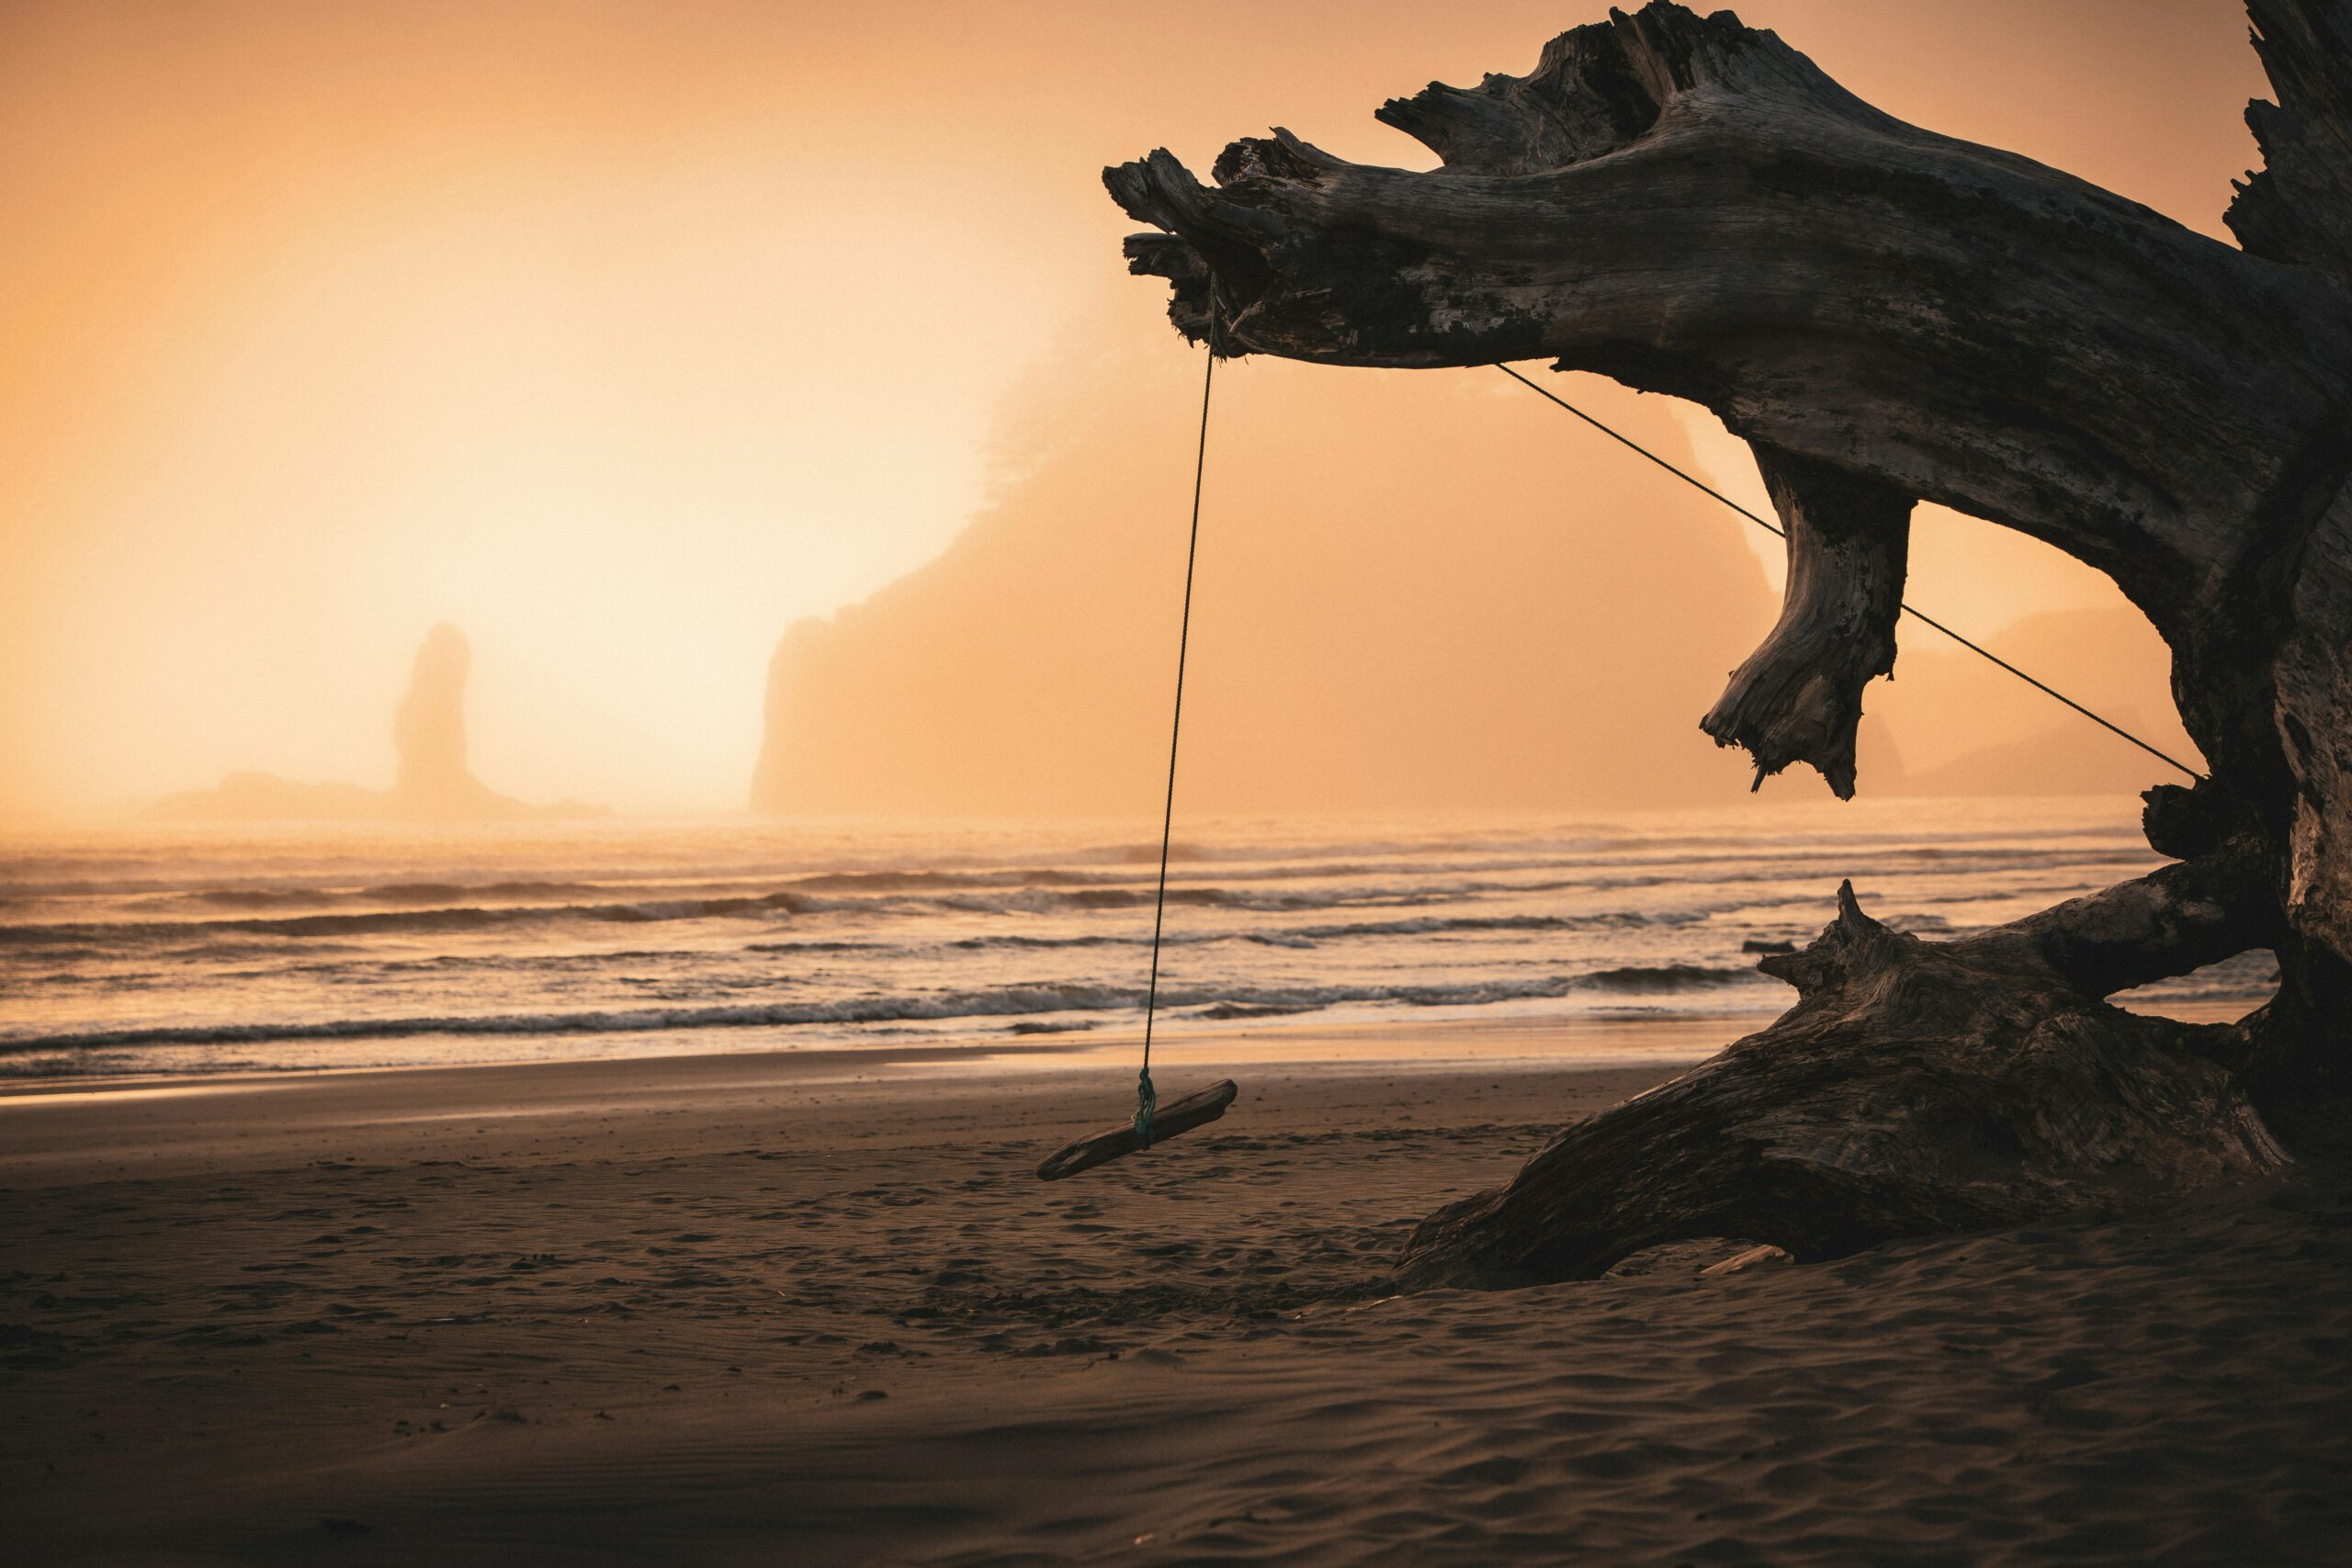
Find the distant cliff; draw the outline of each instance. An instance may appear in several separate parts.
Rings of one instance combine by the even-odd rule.
[[[470,667],[470,648],[457,627],[444,623],[433,627],[416,654],[408,689],[394,710],[393,737],[399,761],[394,784],[389,791],[344,783],[305,783],[252,772],[232,773],[215,788],[171,795],[153,807],[153,815],[181,820],[324,819],[329,820],[491,821],[596,814],[600,808],[567,802],[550,806],[531,806],[489,789],[467,767],[464,695]]]
[[[1773,618],[1774,604],[1736,519],[1497,377],[1351,374],[1248,360],[1221,369],[1202,525],[1178,807],[1191,811],[1622,807],[1736,800],[1749,773],[1696,728],[1729,671]],[[752,806],[775,813],[1153,814],[1160,798],[1177,644],[1198,365],[1160,360],[1152,373],[1114,365],[1080,396],[1033,410],[1006,443],[1009,474],[994,504],[941,558],[858,605],[791,627],[774,654]],[[1685,446],[1668,408],[1582,378],[1571,394],[1670,457]]]

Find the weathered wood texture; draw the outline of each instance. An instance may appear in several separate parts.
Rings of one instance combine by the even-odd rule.
[[[2248,0],[2256,50],[2279,96],[2277,103],[2257,101],[2249,107],[2247,119],[2267,165],[2243,183],[2226,220],[2247,253],[2323,271],[2341,287],[2352,288],[2352,12],[2322,0]]]
[[[1736,671],[1724,694],[1701,725],[1721,745],[1742,745],[1756,761],[1758,783],[1799,760],[1816,767],[1840,798],[1851,798],[1856,789],[1855,744],[1866,684],[1894,670],[1913,499],[1893,486],[1758,444],[1754,454],[1786,534],[1788,568],[1783,610],[1770,636]]]
[[[1429,89],[1378,111],[1442,158],[1426,173],[1350,164],[1282,132],[1229,145],[1204,186],[1165,151],[1104,172],[1114,198],[1156,231],[1127,242],[1132,270],[1169,279],[1177,327],[1199,341],[1215,276],[1220,350],[1367,367],[1461,366],[1539,357],[1702,403],[1754,447],[1791,541],[1784,615],[1703,724],[1769,773],[1803,760],[1847,795],[1865,685],[1890,668],[1910,504],[1931,500],[2040,537],[2110,575],[2174,650],[2174,693],[2211,777],[2149,792],[2149,840],[2185,865],[1954,948],[1886,949],[1869,983],[1819,984],[1788,1018],[1675,1089],[1571,1133],[1504,1193],[1457,1211],[1416,1256],[1470,1258],[1469,1232],[1560,1224],[1650,1158],[1686,1173],[1685,1207],[1752,1188],[1719,1143],[1754,1115],[1788,1128],[1798,1092],[1854,1111],[1839,1075],[1976,1122],[1945,1171],[1901,1167],[1893,1133],[1756,1168],[1844,1214],[1797,1249],[2005,1214],[2104,1190],[2175,1190],[2194,1174],[2251,1169],[2228,1095],[2244,1090],[2283,1129],[2315,1139],[2342,1134],[2352,1089],[2352,0],[2248,0],[2277,100],[2248,111],[2266,159],[2228,213],[2240,250],[2029,159],[1913,128],[1858,100],[1774,35],[1661,0],[1554,39],[1530,74]],[[2227,1069],[2201,1063],[2216,1039],[2105,1011],[2109,991],[2267,945],[2280,959],[2278,996],[2231,1032]],[[1867,1147],[1891,1163],[1874,1196],[1826,1197]],[[2018,1120],[2041,1089],[2078,1097],[2040,1132]],[[1935,1143],[1928,1118],[1887,1116],[1875,1124]],[[1979,1159],[2013,1167],[2005,1185],[1963,1175]],[[2110,1158],[2140,1168],[2103,1185],[2085,1173]],[[1768,1224],[1714,1215],[1733,1233],[1782,1240]],[[1523,1256],[1586,1259],[1593,1239]],[[1875,1065],[1870,1043],[1888,1029],[1904,1049]],[[1789,1077],[1762,1070],[1784,1048]]]
[[[1235,1081],[1227,1079],[1158,1107],[1153,1119],[1153,1138],[1148,1145],[1132,1122],[1077,1139],[1041,1162],[1036,1173],[1041,1179],[1053,1180],[1074,1175],[1144,1149],[1220,1118],[1238,1095]]]

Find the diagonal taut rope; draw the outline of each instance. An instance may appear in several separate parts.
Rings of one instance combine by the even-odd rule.
[[[1899,605],[1902,611],[2195,781],[2202,782],[2204,775],[2080,703],[2060,692],[1905,602]],[[1764,518],[1570,403],[1507,364],[1498,364],[1497,368],[1588,424],[1776,536],[1786,537],[1785,529]]]
[[[1145,1031],[1135,1125],[1146,1147],[1151,1143],[1156,1095],[1149,1070],[1160,962],[1185,666],[1189,641],[1189,626],[1204,473],[1211,397],[1216,359],[1216,298],[1214,279],[1210,281],[1207,303],[1207,350],[1196,451],[1195,475],[1191,513],[1162,833],[1156,895]]]

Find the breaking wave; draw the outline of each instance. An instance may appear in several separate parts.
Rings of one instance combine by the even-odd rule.
[[[142,1047],[449,1035],[653,1032],[692,1029],[787,1028],[820,1024],[872,1024],[1136,1010],[1146,998],[1143,986],[1040,983],[910,995],[879,994],[824,1000],[464,1015],[347,1018],[302,1021],[128,1027],[0,1037],[0,1054]],[[1260,987],[1160,986],[1162,1009],[1221,1019],[1307,1012],[1350,1004],[1463,1007],[1565,997],[1577,990],[1670,991],[1756,978],[1746,972],[1671,966],[1456,984],[1387,984]]]

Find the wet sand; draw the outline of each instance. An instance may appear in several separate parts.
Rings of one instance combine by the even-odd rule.
[[[1147,1155],[1052,1186],[1029,1173],[1058,1142],[1125,1118],[1134,1066],[1119,1041],[1008,1052],[786,1053],[272,1078],[0,1095],[0,1472],[17,1562],[1126,1562],[1753,1563],[2318,1562],[2352,1555],[2352,1201],[2324,1171],[2155,1216],[1896,1246],[1837,1262],[1701,1276],[1702,1247],[1630,1277],[1509,1293],[1390,1294],[1384,1265],[1419,1214],[1503,1178],[1556,1126],[1654,1083],[1737,1028],[1715,1023],[1563,1038],[1531,1028],[1236,1035],[1180,1043],[1156,1073],[1169,1095],[1230,1070],[1243,1097],[1227,1119]]]

